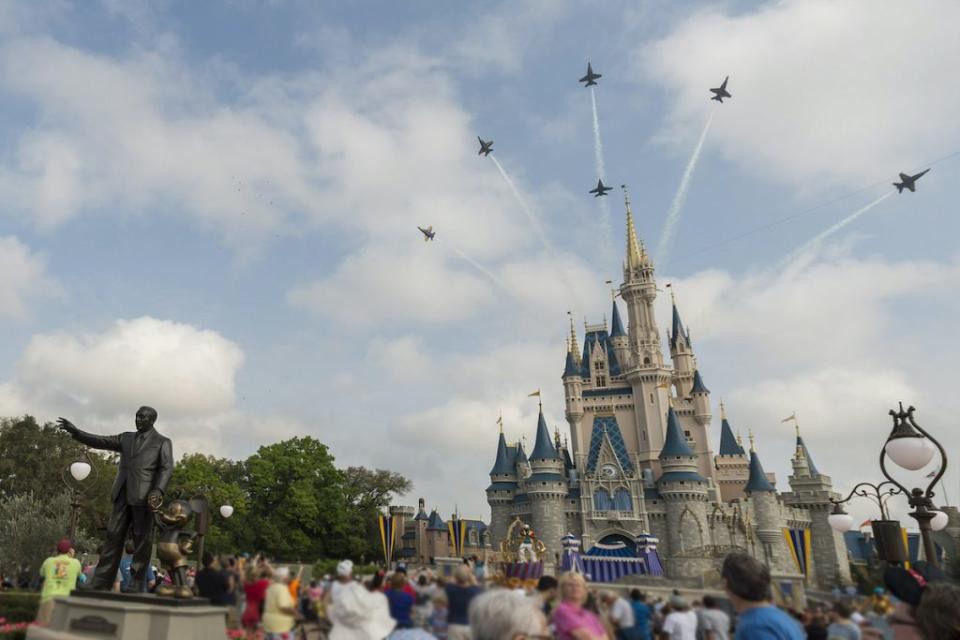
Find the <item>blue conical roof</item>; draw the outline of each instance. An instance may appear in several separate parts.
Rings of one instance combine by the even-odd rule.
[[[544,418],[541,407],[539,415],[536,438],[534,447],[530,455],[530,460],[543,459],[558,459],[559,457],[553,443]]]
[[[499,475],[506,475],[513,474],[514,470],[510,462],[504,434],[500,432],[495,463],[490,472],[490,476]]]
[[[732,456],[745,455],[744,449],[737,441],[734,435],[728,420],[724,417],[721,423],[721,434],[719,450],[719,455],[727,455]]]
[[[696,393],[710,393],[704,384],[698,370],[695,370],[694,374],[692,387],[691,390],[691,394]]]
[[[667,417],[667,426],[665,442],[659,456],[661,460],[665,458],[682,456],[689,457],[695,457],[695,453],[688,445],[681,429],[674,409],[670,407]]]
[[[676,304],[674,302],[672,309],[672,329],[670,338],[671,348],[675,348],[677,339],[681,336],[684,337],[688,345],[690,344],[689,333],[685,330]]]
[[[610,338],[626,336],[616,302],[615,300],[612,304],[612,310],[611,329]]]
[[[819,471],[817,469],[801,436],[797,435],[797,446],[803,453],[806,459],[809,471],[811,476],[819,475]]]
[[[751,450],[750,455],[749,478],[745,488],[745,493],[764,492],[776,492],[774,487],[768,480],[756,452]]]
[[[528,460],[527,456],[523,448],[522,443],[517,443],[516,448],[515,463],[526,463]]]
[[[440,516],[437,510],[433,510],[430,515],[429,521],[427,527],[428,530],[438,530],[445,531],[449,529],[446,524]]]
[[[569,349],[566,355],[565,367],[563,375],[563,379],[572,376],[580,376],[581,374],[579,367],[576,364],[573,353]]]

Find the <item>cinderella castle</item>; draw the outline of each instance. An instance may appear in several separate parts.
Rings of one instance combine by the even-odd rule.
[[[520,443],[509,444],[501,432],[486,494],[491,510],[490,541],[496,549],[515,519],[531,525],[547,550],[546,561],[559,560],[564,536],[577,539],[585,556],[611,549],[636,549],[637,539],[658,539],[658,555],[667,578],[713,578],[725,554],[738,548],[766,561],[784,589],[791,584],[826,589],[851,582],[844,539],[828,525],[832,480],[817,469],[798,431],[788,491],[778,492],[773,475],[765,473],[751,436],[747,451],[720,405],[719,450],[714,454],[710,392],[699,369],[690,334],[674,301],[667,363],[653,307],[657,292],[653,263],[637,236],[628,197],[626,201],[626,258],[619,293],[628,314],[626,330],[615,299],[610,324],[586,325],[582,351],[572,322],[562,379],[570,438],[568,444],[549,432],[541,407],[533,448],[528,453]]]

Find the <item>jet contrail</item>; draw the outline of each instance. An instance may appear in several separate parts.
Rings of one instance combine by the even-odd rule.
[[[582,308],[579,297],[571,282],[566,270],[560,262],[552,246],[543,230],[537,217],[527,203],[513,181],[499,162],[493,155],[489,156],[519,203],[549,257],[557,266],[557,272],[561,280],[571,293],[578,308]]]
[[[599,178],[607,177],[605,169],[603,146],[600,130],[598,112],[595,90],[591,85],[590,90],[592,106],[593,125],[596,171]],[[608,203],[606,198],[600,198],[600,203],[602,215],[600,222],[604,247],[608,260],[614,260],[614,252],[612,242],[611,217]]]
[[[502,279],[491,271],[469,256],[456,246],[447,241],[447,243],[455,253],[459,255],[462,259],[471,265],[490,280],[496,285],[505,291],[510,292],[510,290]]]
[[[823,231],[794,251],[781,261],[778,267],[787,270],[791,270],[801,263],[804,257],[811,254],[821,247],[826,239],[878,205],[896,193],[893,191],[889,191]]]
[[[710,113],[699,139],[687,164],[673,200],[656,249],[656,264],[663,264],[667,256],[673,236],[676,224],[679,219],[688,191],[690,182],[701,153],[708,132],[716,111]]]

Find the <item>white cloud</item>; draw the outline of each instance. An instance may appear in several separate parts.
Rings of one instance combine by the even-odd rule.
[[[17,364],[15,378],[9,383],[23,400],[21,404],[51,411],[78,412],[90,417],[105,418],[131,415],[139,405],[148,404],[155,407],[163,416],[210,415],[231,409],[235,395],[235,377],[244,360],[243,352],[237,345],[216,332],[174,322],[144,317],[132,320],[120,320],[102,333],[76,335],[64,332],[37,335],[32,338]]]
[[[808,190],[834,184],[861,184],[908,170],[955,149],[960,138],[960,126],[954,114],[960,109],[960,87],[946,80],[953,72],[954,61],[960,57],[960,43],[953,28],[960,18],[960,5],[945,0],[926,3],[923,11],[904,11],[901,5],[863,1],[835,3],[824,0],[790,0],[765,4],[753,11],[736,13],[720,8],[708,8],[681,22],[668,36],[637,51],[636,66],[673,92],[674,102],[665,136],[688,147],[712,105],[707,88],[716,86],[729,74],[732,99],[717,107],[718,114],[707,146],[752,171]]]
[[[43,256],[33,252],[14,236],[0,237],[0,319],[6,318],[23,319],[28,315],[28,308],[32,302],[62,295],[62,289],[55,279],[46,274],[46,262]]]

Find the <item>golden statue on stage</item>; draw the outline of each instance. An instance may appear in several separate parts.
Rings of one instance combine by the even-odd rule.
[[[545,553],[545,546],[542,541],[538,540],[534,531],[530,525],[523,523],[517,516],[508,529],[506,535],[506,539],[501,542],[500,547],[501,556],[505,562],[530,563],[540,561]]]

